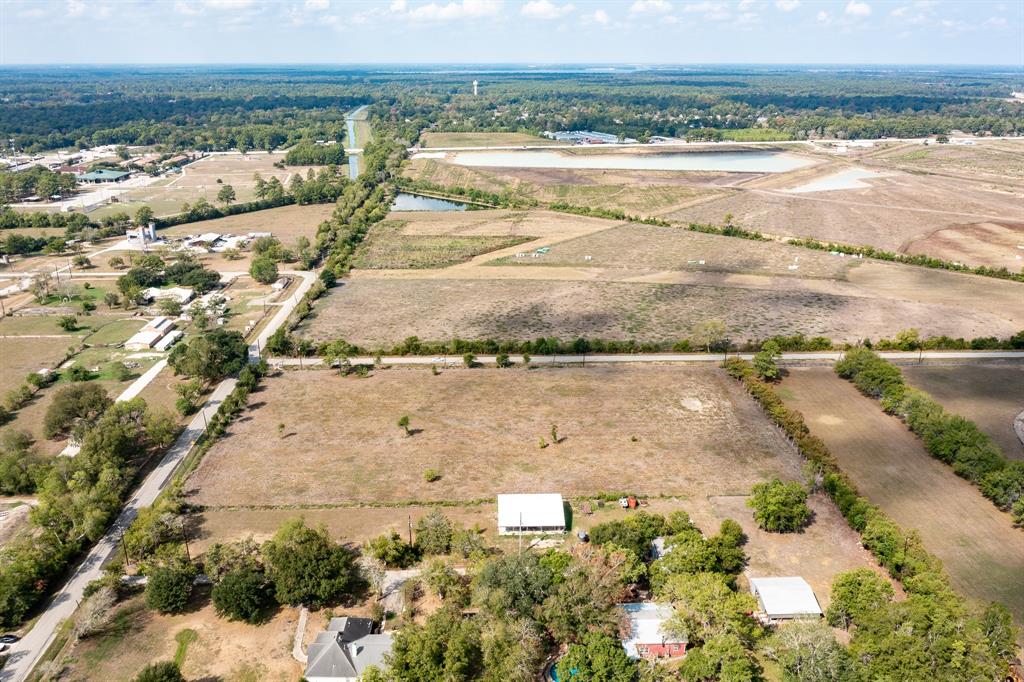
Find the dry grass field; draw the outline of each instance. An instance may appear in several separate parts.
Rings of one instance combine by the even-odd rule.
[[[863,396],[848,382],[835,375],[831,368],[792,369],[781,388],[787,403],[804,414],[813,433],[822,438],[861,491],[903,527],[918,530],[927,548],[941,558],[957,589],[978,600],[997,600],[1009,607],[1019,624],[1024,622],[1024,592],[1021,588],[1021,577],[1024,573],[1024,537],[1021,530],[1013,528],[1010,515],[999,511],[968,482],[954,474],[950,467],[928,456],[921,443],[897,418],[885,414],[877,402]]]
[[[394,344],[413,334],[427,341],[457,338],[532,339],[539,336],[580,337],[666,342],[689,338],[695,323],[711,318],[724,320],[732,340],[740,342],[780,334],[825,335],[839,342],[891,336],[898,330],[916,326],[924,334],[969,338],[993,334],[1007,337],[1020,327],[990,313],[933,304],[921,304],[875,297],[838,295],[811,290],[717,285],[550,279],[393,279],[360,277],[334,289],[317,305],[316,314],[299,328],[304,336],[318,340],[341,338],[370,348]]]
[[[926,335],[946,334],[954,337],[1009,336],[1024,326],[1024,284],[861,259],[850,259],[775,242],[759,242],[692,232],[680,227],[666,228],[540,211],[495,211],[392,213],[389,223],[401,223],[401,231],[389,228],[385,248],[372,236],[349,280],[317,303],[315,315],[302,324],[302,333],[319,341],[341,337],[363,346],[391,345],[413,334],[423,339],[474,338],[594,337],[672,342],[688,336],[695,323],[710,317],[724,320],[734,341],[800,332],[849,342],[892,335],[907,327],[917,327]],[[529,237],[532,241],[486,252],[445,268],[435,256],[433,268],[424,267],[429,245],[450,247],[456,237]],[[415,263],[407,259],[411,253],[423,253]]]
[[[424,370],[384,370],[367,379],[345,378],[325,372],[295,372],[271,379],[251,401],[255,409],[232,427],[230,435],[215,445],[185,486],[192,501],[207,505],[274,505],[465,500],[493,497],[500,492],[554,490],[572,496],[624,489],[646,494],[675,494],[699,501],[710,495],[745,495],[752,484],[769,476],[799,477],[799,461],[788,444],[760,414],[756,406],[718,369],[674,367],[605,368],[594,369],[526,370],[449,370],[436,377]],[[556,423],[563,442],[540,450],[538,439],[549,438],[551,425]],[[416,434],[408,438],[395,422],[406,413]],[[430,467],[443,473],[440,481],[426,484],[422,473]]]
[[[455,147],[498,146],[515,146],[526,145],[535,146],[560,144],[556,141],[546,138],[523,133],[482,132],[478,133],[454,133],[424,132],[420,138],[420,147],[425,148]]]
[[[91,682],[129,682],[146,664],[174,659],[178,645],[174,637],[184,630],[193,630],[197,636],[187,649],[182,672],[189,680],[222,680],[227,682],[291,682],[301,677],[301,667],[291,656],[292,638],[296,628],[298,609],[282,608],[264,625],[254,626],[217,617],[211,603],[198,599],[196,607],[178,615],[162,615],[144,607],[142,595],[131,597],[115,607],[112,622],[103,632],[78,642],[69,655],[70,665],[61,679],[84,680]]]
[[[77,339],[62,336],[50,337],[27,336],[23,337],[9,336],[0,336],[0,395],[24,383],[25,378],[28,373],[37,371],[42,368],[53,368],[66,354],[69,347],[77,345]],[[4,324],[0,323],[0,335],[5,334]]]
[[[412,159],[404,173],[409,177],[447,186],[475,187],[492,192],[512,191],[519,196],[536,200],[542,203],[559,201],[598,208],[619,209],[632,214],[657,215],[683,208],[725,194],[717,186],[731,184],[756,176],[734,173],[687,173],[659,171],[582,170],[523,168],[470,168],[428,158]]]
[[[901,369],[910,384],[929,393],[948,410],[972,420],[1000,447],[1005,455],[1012,459],[1024,460],[1024,446],[1014,432],[1012,425],[1015,416],[1024,410],[1024,367],[1014,364],[982,365],[974,363],[968,365],[944,366],[908,366]]]
[[[392,219],[374,225],[357,250],[353,262],[354,267],[362,269],[412,269],[445,267],[466,261],[478,255],[517,245],[530,240],[528,236],[519,237],[405,234],[406,221]]]
[[[255,189],[254,174],[259,173],[265,181],[275,176],[285,185],[294,173],[306,174],[308,167],[287,167],[283,169],[275,168],[273,164],[284,159],[284,154],[251,152],[247,154],[230,153],[210,155],[184,166],[181,173],[168,176],[149,186],[132,189],[118,196],[118,202],[89,213],[90,218],[98,219],[108,214],[125,211],[132,215],[141,205],[148,205],[158,217],[179,213],[183,203],[193,203],[201,197],[212,203],[217,204],[217,193],[223,184],[232,185],[236,194],[236,202],[240,203],[255,200]]]
[[[921,148],[897,148],[875,157],[876,162],[893,167],[910,169],[932,173],[948,173],[990,177],[997,180],[1013,179],[1024,180],[1024,144],[1016,140],[990,140],[978,142],[972,145],[937,145]]]
[[[314,204],[312,205],[291,205],[167,228],[159,231],[160,236],[181,236],[206,232],[213,232],[223,234],[242,234],[267,231],[271,232],[284,243],[291,244],[298,236],[305,236],[312,241],[321,222],[330,219],[334,209],[334,204]]]

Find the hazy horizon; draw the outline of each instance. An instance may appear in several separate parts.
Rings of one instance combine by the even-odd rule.
[[[118,65],[509,64],[725,65],[998,66],[1024,69],[1024,3],[1019,0],[688,0],[581,0],[382,0],[162,0],[0,0],[0,66]]]

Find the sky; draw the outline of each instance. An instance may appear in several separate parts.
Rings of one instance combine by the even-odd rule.
[[[807,64],[1002,64],[1024,72],[1024,0],[249,0],[0,0],[0,64],[216,64],[518,63],[710,64],[715,63]]]

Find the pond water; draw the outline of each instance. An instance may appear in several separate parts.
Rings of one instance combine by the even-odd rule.
[[[884,176],[884,174],[861,168],[852,168],[825,176],[799,186],[785,190],[791,193],[802,193],[869,188],[872,186],[862,180]]]
[[[467,210],[467,205],[453,201],[420,196],[407,193],[399,193],[396,197],[390,209],[393,211],[463,211]]]
[[[708,171],[771,173],[785,172],[811,165],[814,161],[794,155],[778,152],[763,151],[715,152],[675,152],[632,154],[628,153],[564,154],[555,151],[533,150],[453,153],[450,160],[455,164],[474,167],[498,167],[629,170]]]

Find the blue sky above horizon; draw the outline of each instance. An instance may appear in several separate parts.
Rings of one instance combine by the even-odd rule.
[[[128,64],[281,63],[354,64],[377,63],[554,63],[973,64],[1007,65],[1024,70],[1024,0],[380,0],[0,0],[0,64]]]

